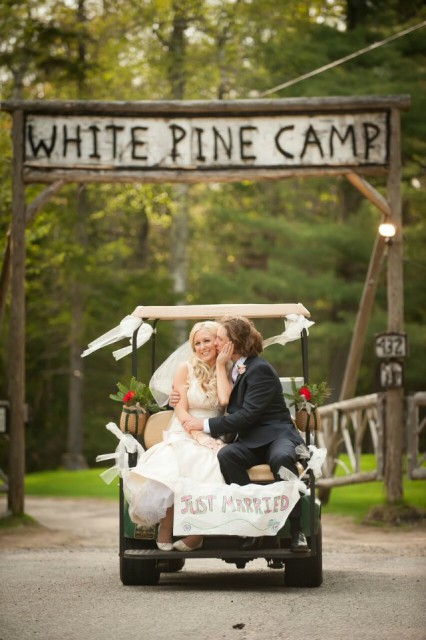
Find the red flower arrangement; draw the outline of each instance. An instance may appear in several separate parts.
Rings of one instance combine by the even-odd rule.
[[[300,411],[304,409],[310,414],[312,410],[315,410],[318,406],[322,404],[325,398],[331,396],[331,391],[324,380],[318,384],[306,384],[299,388],[297,388],[294,378],[291,378],[291,394],[285,393],[284,396],[288,402],[289,406],[296,406],[296,411]]]
[[[122,400],[123,404],[126,404],[131,401],[135,397],[135,393],[132,391],[128,391],[128,392],[124,394]]]
[[[304,397],[307,402],[310,401],[311,397],[311,393],[308,387],[304,386],[299,389],[299,394]]]
[[[150,413],[158,412],[160,409],[154,399],[148,386],[132,377],[129,385],[125,385],[120,382],[117,383],[118,391],[117,393],[108,395],[113,400],[119,402],[128,407],[135,406],[139,409],[143,408]]]

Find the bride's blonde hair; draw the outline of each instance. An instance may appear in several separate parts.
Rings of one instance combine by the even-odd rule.
[[[189,363],[191,364],[193,373],[200,384],[201,388],[205,391],[208,399],[212,406],[216,405],[218,400],[216,373],[216,367],[211,367],[197,356],[195,352],[195,335],[201,330],[206,330],[212,335],[213,339],[216,337],[220,324],[214,321],[203,321],[195,324],[191,330],[189,337],[189,342],[193,352],[189,358]]]

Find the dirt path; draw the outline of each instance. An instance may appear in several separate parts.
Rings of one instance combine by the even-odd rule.
[[[109,548],[118,546],[118,506],[114,501],[91,499],[45,498],[27,497],[25,503],[25,512],[35,520],[35,524],[16,527],[10,530],[0,530],[0,549],[43,549],[63,547],[72,548]],[[5,503],[0,511],[5,511]]]
[[[284,640],[305,636],[314,640],[339,640],[354,635],[365,640],[425,640],[426,614],[424,585],[426,574],[426,525],[387,529],[353,525],[348,519],[324,516],[324,582],[320,589],[302,589],[283,587],[283,570],[270,570],[263,559],[254,560],[242,571],[219,560],[190,559],[179,573],[163,573],[157,586],[124,587],[120,582],[118,568],[118,505],[110,500],[27,498],[26,511],[38,524],[8,530],[0,529],[0,640],[139,640],[146,637],[152,640],[261,640],[278,637]],[[5,507],[0,501],[0,514]]]
[[[73,548],[118,548],[118,505],[114,501],[90,499],[52,498],[27,497],[25,507],[26,513],[34,518],[38,523],[33,526],[24,526],[10,530],[0,530],[0,549],[45,549],[62,547]],[[397,527],[379,527],[355,525],[347,518],[323,514],[324,549],[330,546],[346,551],[353,549],[369,551],[373,549],[387,553],[393,553],[397,547],[399,555],[426,554],[426,523]],[[0,513],[5,511],[6,504],[4,499],[0,504]]]

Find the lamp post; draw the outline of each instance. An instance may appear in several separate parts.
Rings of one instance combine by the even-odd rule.
[[[403,334],[404,330],[403,268],[403,252],[401,186],[400,120],[400,115],[392,109],[389,123],[390,127],[391,141],[389,149],[389,169],[387,181],[387,199],[390,215],[386,216],[382,229],[385,233],[385,240],[387,244],[387,333],[392,334]],[[398,504],[403,498],[403,489],[402,482],[404,419],[403,407],[404,395],[404,390],[402,385],[386,389],[386,416],[384,436],[384,487],[387,505]]]
[[[403,497],[402,472],[404,421],[403,407],[404,395],[403,383],[404,377],[404,361],[406,353],[406,346],[404,346],[402,357],[399,356],[398,345],[402,344],[406,345],[406,337],[404,333],[403,314],[403,281],[402,258],[402,235],[399,228],[392,223],[386,222],[379,226],[379,232],[384,239],[387,246],[387,298],[388,302],[387,331],[384,335],[384,340],[386,344],[386,353],[380,363],[380,384],[386,393],[386,404],[384,432],[384,483],[386,502],[390,505],[400,502]]]

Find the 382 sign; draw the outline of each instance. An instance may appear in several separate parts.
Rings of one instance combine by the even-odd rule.
[[[375,352],[377,357],[381,359],[401,359],[407,357],[407,335],[404,333],[383,333],[376,336],[375,345]]]

